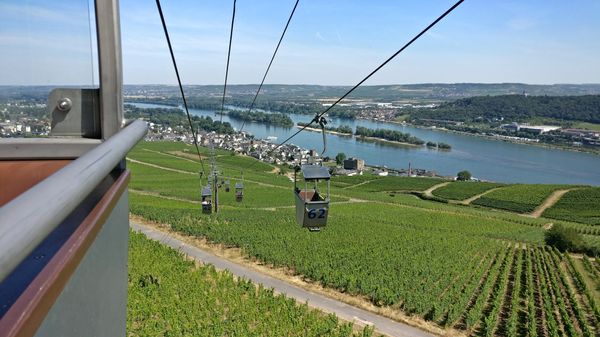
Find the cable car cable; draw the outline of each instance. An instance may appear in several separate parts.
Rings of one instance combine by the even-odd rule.
[[[224,84],[223,91],[222,101],[220,113],[220,123],[222,123],[223,114],[225,97],[226,93],[227,84],[228,76],[228,72],[230,61],[230,57],[232,42],[232,40],[234,25],[236,9],[236,0],[234,0],[233,3],[233,8],[230,33],[229,40],[229,42],[227,58]]]
[[[280,146],[284,144],[291,139],[317,121],[321,117],[330,110],[351,93],[373,75],[398,55],[419,38],[446,16],[462,3],[465,0],[460,0],[418,34],[385,61],[381,64],[342,96],[337,100],[330,106],[322,112],[317,114],[316,117],[307,124],[301,128],[295,133],[289,137],[271,151],[275,150]]]
[[[170,38],[167,27],[161,7],[160,0],[156,0],[156,3],[167,42],[172,61],[177,79],[185,110],[187,117],[188,122],[191,130],[194,144],[198,155],[202,170],[202,175],[206,175],[204,166],[197,141],[197,134],[194,130],[193,124],[190,115],[187,103],[177,65],[173,50],[171,43]]]
[[[451,7],[430,24],[402,47],[359,82],[337,100],[330,106],[322,112],[317,114],[314,119],[305,125],[274,148],[267,152],[267,155],[269,155],[314,123],[319,123],[320,118],[329,111],[341,101],[361,85],[373,75],[387,64],[423,35],[445,17],[457,8],[465,0],[460,0]],[[257,162],[253,162],[247,167],[249,168]]]
[[[271,66],[277,53],[283,39],[285,35],[292,18],[296,10],[299,0],[296,0],[295,4],[292,10],[279,40],[273,54],[267,67],[261,82],[253,99],[249,109],[248,108],[248,113],[251,112],[255,104],[257,98],[259,94],[264,83]],[[239,132],[241,132],[245,126],[246,120],[244,120],[240,129]]]

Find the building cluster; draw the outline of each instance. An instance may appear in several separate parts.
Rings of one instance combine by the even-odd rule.
[[[236,153],[253,157],[264,162],[280,165],[284,165],[295,166],[307,163],[311,160],[319,159],[319,154],[311,150],[307,150],[292,144],[285,144],[279,147],[268,140],[257,139],[249,133],[244,132],[240,132],[232,134],[219,134],[215,132],[207,132],[200,130],[197,135],[197,141],[199,145],[207,147],[213,146],[218,149],[232,151]],[[149,141],[166,140],[193,143],[193,137],[179,129],[161,125],[150,123],[149,128],[149,132],[145,139]]]
[[[585,145],[588,146],[600,146],[600,131],[587,130],[571,128],[562,128],[558,126],[538,125],[521,124],[517,123],[503,124],[501,127],[508,131],[517,132],[525,132],[536,135],[546,135],[553,138],[565,138],[570,140],[574,146],[579,146]],[[525,141],[532,141],[539,142],[539,140],[534,138],[524,138],[520,137],[502,136],[505,138],[510,140]]]
[[[379,107],[375,108],[361,109],[355,118],[365,119],[369,119],[377,121],[390,121],[395,119],[398,110],[395,107],[392,106],[388,107]]]
[[[304,149],[293,144],[286,144],[279,146],[271,141],[276,139],[257,139],[252,135],[246,132],[239,132],[232,134],[221,134],[200,130],[197,135],[197,143],[202,146],[207,147],[213,146],[217,149],[232,151],[238,154],[250,156],[267,163],[292,167],[322,161],[317,151]],[[395,170],[384,167],[368,167],[363,159],[350,157],[344,160],[341,166],[332,168],[335,175],[361,175],[367,170],[376,175],[383,176],[391,175],[398,176],[437,176],[434,171],[412,168]],[[148,141],[166,140],[193,143],[193,139],[183,127],[170,127],[149,122],[149,131],[146,137]]]
[[[501,126],[507,130],[517,132],[521,131],[523,132],[527,132],[540,135],[548,132],[557,130],[561,128],[560,126],[538,125],[521,124],[514,122],[510,124],[505,124]]]
[[[334,173],[337,175],[344,175],[348,176],[361,175],[365,169],[365,164],[364,160],[358,158],[350,157],[350,158],[343,160],[343,166],[336,168]]]
[[[50,126],[47,120],[40,120],[36,118],[25,117],[21,117],[16,120],[6,120],[0,121],[0,137],[8,138],[13,137],[36,136],[45,136],[49,135],[50,131]]]
[[[419,108],[424,109],[429,108],[433,108],[437,106],[436,104],[421,104],[401,103],[395,102],[393,103],[376,103],[369,105],[363,106],[363,110],[361,108],[356,116],[356,118],[387,122],[389,121],[393,121],[400,115],[407,113],[402,111],[402,109],[409,108]]]
[[[412,168],[409,162],[408,169],[392,169],[385,166],[367,166],[364,160],[357,158],[351,157],[344,160],[342,165],[334,170],[334,175],[341,175],[350,176],[361,175],[368,170],[372,175],[383,176],[402,176],[415,177],[419,176],[424,177],[435,177],[439,175],[434,171],[429,171],[424,169]]]
[[[264,162],[279,165],[297,166],[319,159],[319,154],[312,150],[308,150],[292,144],[285,144],[280,146],[268,140],[256,139],[252,135],[245,132],[240,132],[232,134],[218,134],[214,132],[198,134],[198,143],[206,147],[213,143],[216,148],[232,151],[236,153],[253,157]]]
[[[600,131],[587,130],[581,129],[566,128],[559,131],[563,134],[578,140],[575,145],[581,145],[596,146],[600,147]]]
[[[148,133],[145,140],[154,141],[162,140],[173,141],[181,141],[183,142],[192,141],[192,138],[189,133],[189,130],[182,126],[178,126],[172,127],[168,125],[158,124],[159,123],[148,122]]]
[[[409,108],[433,108],[437,106],[437,104],[416,104],[399,101],[391,102],[378,102],[370,100],[356,99],[347,99],[342,103],[336,105],[339,107],[347,107],[356,113],[355,118],[379,121],[394,121],[398,115],[402,115],[402,109]],[[332,105],[335,99],[317,99],[323,107],[328,107]]]

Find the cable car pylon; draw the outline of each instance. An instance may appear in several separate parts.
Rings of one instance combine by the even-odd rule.
[[[237,202],[241,202],[243,201],[244,191],[243,176],[243,172],[241,172],[241,181],[235,183],[235,194],[236,200]]]

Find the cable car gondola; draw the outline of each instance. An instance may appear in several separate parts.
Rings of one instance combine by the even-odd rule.
[[[295,170],[294,177],[294,188],[296,203],[296,217],[297,221],[302,227],[306,227],[311,231],[319,231],[321,227],[326,226],[329,207],[330,181],[330,174],[327,168],[320,165],[302,165],[300,169],[302,173],[305,184],[303,191],[297,187],[297,177],[296,179],[297,170]],[[318,189],[318,182],[324,179],[327,183],[327,188],[324,196]],[[309,188],[309,183],[312,185]]]
[[[244,191],[243,183],[239,182],[235,184],[235,192],[236,200],[237,202],[241,202],[243,199],[243,189]]]
[[[202,189],[201,198],[202,209],[202,213],[207,214],[211,214],[212,212],[212,191],[210,187],[211,186],[207,186]]]

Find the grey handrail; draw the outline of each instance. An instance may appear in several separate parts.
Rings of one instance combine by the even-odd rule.
[[[116,134],[6,204],[0,208],[0,282],[12,272],[14,268],[24,260],[40,242],[64,220],[81,202],[125,157],[128,152],[143,138],[147,131],[147,124],[141,120],[136,120]]]

